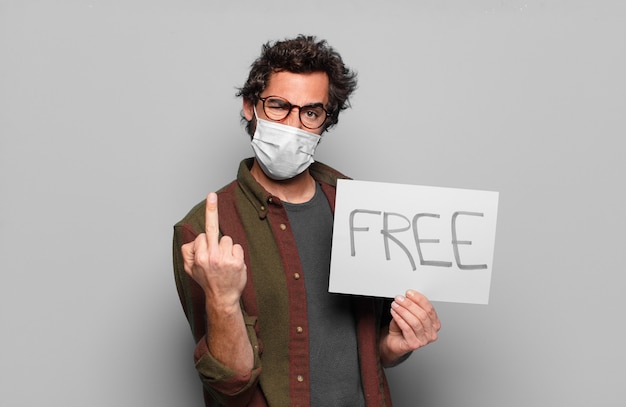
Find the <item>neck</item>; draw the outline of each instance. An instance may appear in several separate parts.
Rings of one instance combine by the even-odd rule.
[[[312,199],[315,193],[315,181],[310,174],[308,169],[295,177],[285,180],[275,180],[268,177],[263,171],[255,159],[250,171],[255,180],[271,194],[286,202],[293,203],[305,203]]]

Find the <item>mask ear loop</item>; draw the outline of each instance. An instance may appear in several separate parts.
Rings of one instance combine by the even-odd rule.
[[[254,117],[253,117],[255,120],[256,121],[255,126],[257,122],[258,123],[259,118],[256,107],[256,102],[253,106]]]

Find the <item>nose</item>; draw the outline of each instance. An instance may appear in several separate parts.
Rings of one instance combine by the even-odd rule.
[[[303,128],[303,126],[299,117],[300,111],[298,106],[293,106],[286,118],[284,120],[284,124],[301,129]]]

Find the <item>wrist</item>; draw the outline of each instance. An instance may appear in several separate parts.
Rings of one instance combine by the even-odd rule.
[[[211,319],[222,317],[226,317],[238,315],[241,315],[242,312],[239,300],[233,301],[222,300],[218,301],[207,299],[205,305],[207,316]]]

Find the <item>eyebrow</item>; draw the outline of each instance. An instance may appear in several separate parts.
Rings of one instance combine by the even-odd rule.
[[[313,102],[315,103],[311,103],[303,105],[302,107],[318,107],[325,108],[323,103],[319,102]]]

